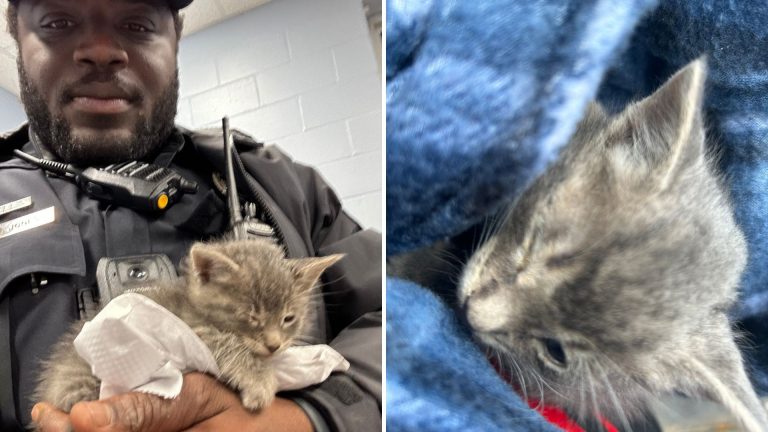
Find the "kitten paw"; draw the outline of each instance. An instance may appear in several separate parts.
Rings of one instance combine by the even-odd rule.
[[[251,411],[257,411],[271,404],[274,399],[274,392],[271,392],[263,388],[261,389],[250,389],[241,391],[241,400],[244,407]]]
[[[78,402],[85,401],[98,400],[99,396],[99,389],[82,388],[80,389],[74,390],[57,398],[52,399],[50,402],[59,409],[65,412],[70,412],[72,407]]]

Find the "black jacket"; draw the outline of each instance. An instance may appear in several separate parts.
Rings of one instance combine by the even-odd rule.
[[[12,155],[12,148],[34,151],[24,127],[0,140],[0,205],[30,196],[33,207],[0,217],[0,224],[53,206],[56,221],[24,231],[15,228],[9,235],[0,228],[0,430],[18,430],[21,424],[29,424],[30,393],[34,387],[39,361],[47,357],[48,348],[78,316],[77,293],[95,287],[95,268],[99,258],[164,252],[177,264],[194,241],[218,236],[227,226],[226,204],[212,183],[213,172],[223,173],[224,160],[221,131],[192,132],[181,129],[150,162],[165,164],[201,186],[196,194],[185,196],[162,215],[147,214],[93,200],[67,180],[49,175]],[[363,229],[342,211],[338,198],[314,169],[296,163],[274,147],[266,147],[243,135],[235,133],[236,173],[241,198],[261,206],[267,223],[272,224],[290,257],[319,256],[345,252],[346,257],[325,273],[322,287],[324,304],[318,305],[308,338],[314,342],[327,342],[350,361],[352,368],[345,374],[334,374],[323,384],[287,395],[296,399],[320,429],[347,431],[381,430],[381,237],[375,232]]]

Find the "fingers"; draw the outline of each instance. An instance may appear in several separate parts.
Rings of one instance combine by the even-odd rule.
[[[120,395],[102,401],[82,402],[75,405],[70,414],[72,426],[79,432],[101,432],[105,431],[124,432],[153,431],[162,432],[183,430],[199,422],[214,416],[227,409],[234,402],[239,404],[238,398],[211,377],[203,374],[187,374],[180,395],[173,399],[164,399],[157,396],[133,392]]]
[[[32,419],[38,431],[45,432],[72,432],[72,427],[70,423],[68,414],[47,403],[43,403],[39,403],[34,406],[31,415]]]

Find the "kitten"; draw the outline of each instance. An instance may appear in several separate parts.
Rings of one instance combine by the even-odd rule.
[[[706,65],[699,59],[677,73],[655,93],[611,118],[593,103],[557,162],[518,199],[498,230],[472,255],[460,278],[458,298],[475,337],[499,354],[506,367],[517,372],[522,389],[533,399],[539,398],[564,408],[583,420],[597,412],[629,429],[629,419],[641,414],[648,401],[661,394],[674,392],[713,399],[725,405],[750,432],[768,431],[768,419],[749,381],[727,314],[737,297],[737,286],[747,258],[746,241],[735,223],[726,193],[713,171],[705,149],[702,104]]]
[[[299,334],[310,305],[311,290],[324,270],[340,259],[341,254],[318,258],[285,259],[281,248],[268,240],[250,240],[194,244],[186,260],[187,274],[177,282],[152,287],[139,291],[176,315],[192,328],[211,351],[221,371],[219,379],[233,389],[239,391],[243,405],[250,410],[257,410],[271,403],[276,392],[276,381],[267,359],[274,353],[290,345],[292,339]],[[67,412],[79,401],[99,399],[100,380],[92,375],[90,367],[77,353],[72,343],[84,323],[78,323],[54,346],[51,357],[44,364],[34,396],[35,401],[47,401]]]

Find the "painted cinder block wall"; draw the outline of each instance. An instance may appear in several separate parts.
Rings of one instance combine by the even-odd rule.
[[[221,115],[230,114],[234,126],[267,143],[275,143],[297,160],[316,167],[341,197],[346,209],[364,226],[381,230],[382,196],[381,169],[382,163],[381,80],[360,0],[274,0],[262,6],[182,39],[179,56],[181,86],[177,122],[189,128],[219,127]],[[0,89],[0,130],[9,130],[26,121],[21,103],[15,95]]]
[[[0,88],[0,132],[11,131],[27,121],[23,106],[17,96],[7,90]]]
[[[273,0],[267,4],[182,39],[179,56],[181,86],[177,122],[190,128],[219,127],[223,114],[229,115],[233,126],[268,144],[276,144],[298,161],[316,167],[341,198],[347,211],[364,226],[381,230],[382,196],[382,179],[381,79],[360,0]]]

